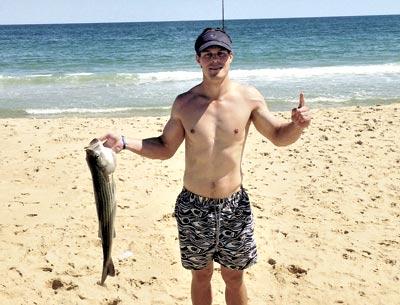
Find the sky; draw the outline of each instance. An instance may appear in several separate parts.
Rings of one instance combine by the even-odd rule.
[[[221,18],[221,6],[222,0],[116,0],[0,0],[0,24],[32,24],[65,23],[112,22],[168,21],[189,20],[213,20]],[[400,0],[246,0],[225,0],[225,19],[285,18],[296,17],[354,16],[361,15],[377,15],[400,14]]]

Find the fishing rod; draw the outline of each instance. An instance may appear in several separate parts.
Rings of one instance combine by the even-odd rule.
[[[224,0],[222,0],[222,28],[224,31]]]

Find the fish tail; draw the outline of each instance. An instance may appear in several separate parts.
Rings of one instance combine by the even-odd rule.
[[[113,262],[111,257],[108,265],[108,275],[113,276],[115,276],[115,268]]]
[[[107,276],[109,275],[111,276],[115,276],[115,268],[112,260],[111,257],[103,267],[102,276],[100,284],[103,285],[105,281]]]

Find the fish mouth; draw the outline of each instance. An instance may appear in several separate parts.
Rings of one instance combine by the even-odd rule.
[[[98,138],[94,138],[89,144],[89,145],[93,145],[98,143],[101,142]]]
[[[94,138],[93,141],[92,139],[88,146],[84,147],[84,149],[85,151],[92,150],[99,146],[101,142],[98,138]]]

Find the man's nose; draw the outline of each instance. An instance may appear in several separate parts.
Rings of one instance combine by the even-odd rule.
[[[219,59],[219,57],[218,53],[210,53],[210,59],[213,59],[211,60],[215,59]]]

